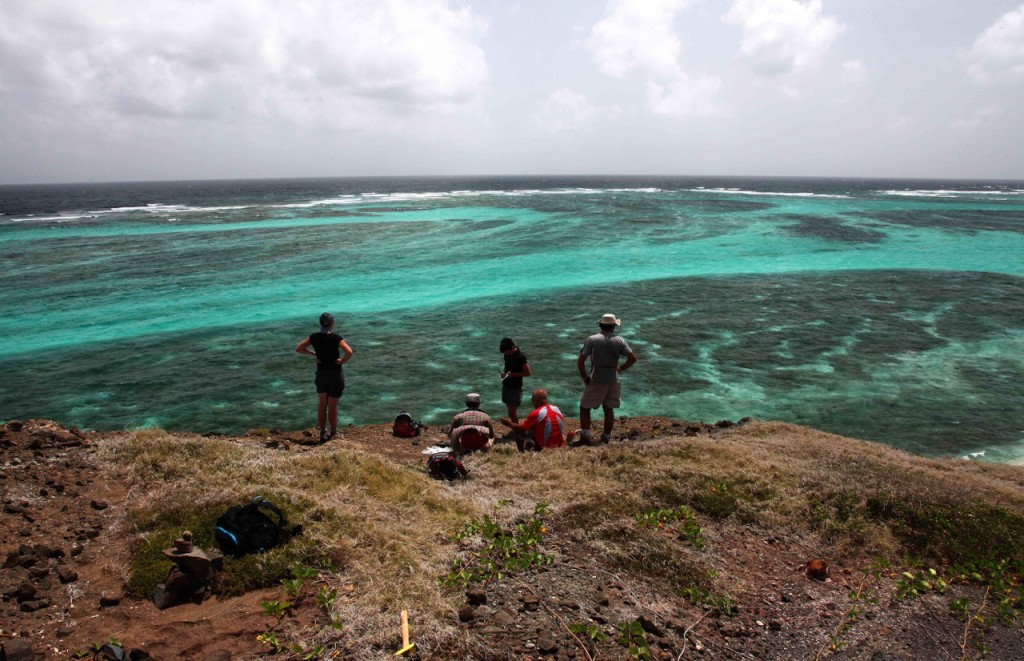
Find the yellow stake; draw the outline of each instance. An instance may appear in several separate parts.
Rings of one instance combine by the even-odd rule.
[[[401,610],[401,622],[402,648],[395,653],[395,656],[400,656],[408,653],[415,649],[415,643],[410,643],[409,638],[409,630],[407,610]]]

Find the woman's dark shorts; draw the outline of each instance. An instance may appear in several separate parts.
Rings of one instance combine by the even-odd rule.
[[[509,386],[503,385],[501,398],[503,403],[509,406],[514,406],[518,407],[522,402],[523,390],[523,386]]]
[[[345,388],[345,383],[340,371],[329,371],[321,372],[317,371],[315,379],[316,391],[321,394],[325,393],[332,398],[340,398]]]

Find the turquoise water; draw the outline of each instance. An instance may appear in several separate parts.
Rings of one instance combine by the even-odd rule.
[[[623,415],[656,414],[711,421],[748,415],[794,421],[931,455],[986,451],[985,458],[1010,461],[1024,454],[1024,185],[1018,182],[651,179],[503,179],[367,179],[0,188],[2,283],[0,419],[42,416],[93,429],[144,425],[234,433],[253,427],[293,428],[311,425],[314,409],[311,364],[291,351],[324,309],[336,313],[340,330],[355,350],[341,409],[345,422],[382,422],[404,408],[429,422],[446,422],[467,389],[484,394],[484,408],[498,413],[498,339],[509,334],[524,348],[536,373],[527,385],[548,387],[556,403],[572,411],[579,394],[574,354],[603,312],[616,312],[641,361],[626,379]]]

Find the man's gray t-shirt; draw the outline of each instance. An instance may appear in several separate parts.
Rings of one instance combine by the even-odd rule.
[[[617,365],[619,357],[630,355],[632,351],[628,344],[622,337],[609,333],[602,332],[588,337],[580,352],[582,356],[590,357],[591,363],[591,380],[596,383],[613,383],[618,381]]]

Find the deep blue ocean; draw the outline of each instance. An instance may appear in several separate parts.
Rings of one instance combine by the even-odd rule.
[[[748,416],[789,421],[930,455],[985,453],[986,460],[1011,461],[1024,459],[1024,182],[642,177],[505,177],[497,178],[369,178],[18,186],[0,186],[0,420],[43,416],[92,430],[159,425],[167,429],[237,433],[256,427],[299,429],[316,421],[312,361],[292,352],[328,310],[354,351],[340,412],[344,423],[387,422],[403,408],[429,423],[445,423],[469,390],[483,394],[485,411],[501,413],[499,338],[511,335],[528,356],[534,373],[526,387],[547,387],[554,402],[575,416],[580,386],[574,363],[579,347],[604,312],[615,313],[641,362],[624,376],[624,415],[654,414],[711,422]]]

